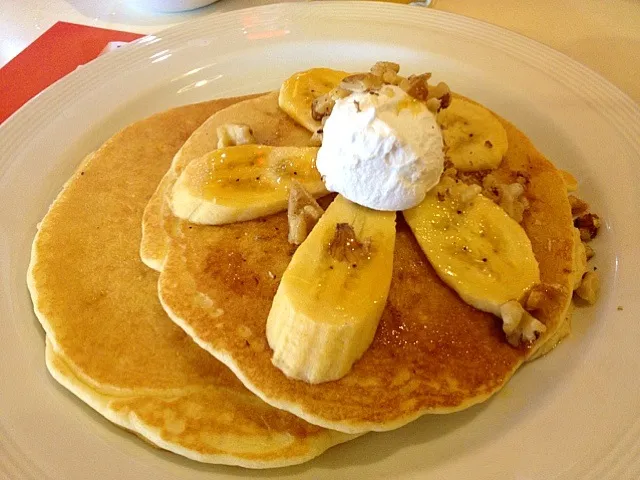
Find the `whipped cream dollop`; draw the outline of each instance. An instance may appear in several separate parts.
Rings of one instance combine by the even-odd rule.
[[[413,207],[422,202],[427,192],[437,184],[443,171],[444,159],[442,133],[434,115],[424,103],[415,99],[396,86],[386,85],[377,92],[357,92],[337,101],[323,128],[323,142],[317,156],[317,167],[323,178],[328,190],[339,193],[351,201],[376,210],[403,210]]]

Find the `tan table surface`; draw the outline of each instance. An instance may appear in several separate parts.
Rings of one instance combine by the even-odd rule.
[[[577,60],[600,74],[626,93],[640,104],[640,0],[435,0],[434,8],[467,16],[509,29],[545,44]]]

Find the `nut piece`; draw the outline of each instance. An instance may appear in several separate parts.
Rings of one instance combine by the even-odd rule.
[[[530,293],[526,301],[525,306],[527,311],[533,311],[539,309],[544,303],[546,299],[545,293],[542,291],[533,289]]]
[[[427,101],[429,98],[429,88],[428,81],[432,75],[429,72],[421,75],[412,75],[400,82],[399,87],[409,95],[416,99],[423,101]]]
[[[290,186],[288,208],[288,214],[289,230],[288,239],[289,243],[296,245],[300,245],[306,238],[324,212],[314,198],[299,182],[292,180]]]
[[[398,75],[400,68],[399,64],[390,62],[381,61],[376,63],[370,70],[372,74],[382,79],[383,84],[388,84],[397,85],[404,79]]]
[[[545,325],[535,318],[525,310],[519,302],[512,300],[500,306],[500,312],[503,322],[503,330],[506,334],[507,340],[512,346],[516,347],[520,345],[522,341],[527,342],[534,342],[540,335],[546,331]]]
[[[483,194],[492,200],[504,209],[506,213],[518,223],[522,222],[524,213],[529,207],[529,203],[524,194],[525,188],[521,182],[517,182],[509,184],[499,182],[493,174],[487,174],[482,181],[483,189]]]
[[[481,193],[481,187],[477,185],[467,185],[459,182],[456,186],[450,189],[450,194],[453,198],[457,200],[463,204],[467,204],[473,201],[475,197]]]
[[[484,170],[472,172],[459,172],[450,161],[446,160],[444,167],[445,169],[441,177],[441,181],[438,187],[449,187],[454,183],[460,182],[469,185],[481,185],[482,189],[481,193],[485,196],[504,209],[506,213],[519,223],[522,221],[524,212],[529,208],[529,202],[524,194],[529,178],[519,173],[515,182],[509,184],[500,182],[489,170]],[[447,193],[441,189],[442,194]]]
[[[344,98],[354,92],[376,92],[385,85],[393,85],[398,86],[415,99],[426,102],[427,108],[435,113],[441,109],[448,107],[451,101],[451,94],[448,86],[442,82],[433,87],[429,87],[428,82],[431,76],[430,72],[419,75],[413,75],[408,78],[404,78],[398,75],[400,68],[399,64],[391,62],[380,61],[375,64],[368,73],[359,73],[345,77],[338,86],[331,91],[314,99],[311,108],[311,115],[314,120],[320,121],[330,115],[337,99]],[[315,135],[314,139],[317,143],[319,135]]]
[[[587,242],[595,238],[598,232],[601,225],[600,219],[597,214],[588,213],[578,217],[574,221],[574,226],[579,229],[580,233],[580,237],[583,242]]]
[[[448,85],[443,82],[441,82],[436,85],[431,87],[429,91],[429,98],[443,98],[445,95],[450,94],[450,90],[448,86]]]
[[[383,86],[383,82],[381,78],[371,73],[359,73],[344,78],[340,84],[340,87],[351,92],[361,92],[374,91],[379,89]]]
[[[449,160],[445,160],[444,166],[444,170],[442,174],[441,178],[449,177],[455,180],[458,176],[458,170],[454,167],[452,162]]]
[[[358,262],[369,257],[371,252],[371,242],[370,237],[361,242],[357,239],[354,229],[349,223],[338,223],[333,237],[328,246],[329,254],[336,260],[349,263],[356,267]]]
[[[332,99],[336,100],[344,98],[351,94],[351,92],[339,86],[332,89],[329,93]]]
[[[441,82],[434,86],[429,86],[428,81],[431,77],[431,73],[426,73],[419,75],[413,75],[400,81],[399,86],[409,95],[421,101],[425,101],[428,109],[435,113],[443,108],[447,108],[450,104],[451,100],[451,93],[449,88],[445,83]]]
[[[217,137],[218,139],[217,148],[223,148],[233,146],[251,144],[257,143],[252,130],[247,124],[225,124],[218,127],[216,131]]]
[[[524,196],[524,188],[522,184],[518,183],[513,183],[501,187],[501,198],[499,204],[505,211],[508,215],[519,223],[522,222],[524,212],[529,206],[528,200]]]
[[[400,68],[399,64],[393,62],[383,61],[379,61],[370,69],[371,73],[377,76],[382,76],[386,71],[391,71],[395,73],[399,73]]]
[[[444,201],[445,197],[449,197],[463,206],[467,205],[474,200],[477,195],[481,193],[482,188],[478,185],[468,185],[450,176],[445,176],[443,175],[440,182],[435,188],[435,190],[437,197],[440,201]]]
[[[312,103],[311,111],[311,115],[313,119],[317,121],[321,121],[324,117],[330,115],[335,105],[335,99],[332,98],[330,92],[314,99]]]
[[[311,115],[314,120],[319,121],[324,120],[329,115],[330,115],[335,105],[336,100],[347,97],[351,92],[338,86],[325,94],[315,98],[312,103]]]
[[[526,310],[531,311],[538,310],[546,303],[548,303],[559,297],[568,293],[566,288],[559,284],[542,283],[534,286],[531,290],[525,303]]]
[[[598,297],[600,289],[600,283],[598,274],[592,271],[585,273],[583,277],[579,287],[575,291],[576,295],[590,304],[593,305],[596,301]]]
[[[427,106],[431,111],[436,112],[449,106],[451,102],[451,93],[448,85],[443,82],[441,82],[434,86],[430,87],[428,93]],[[435,110],[433,110],[433,106],[436,106]]]
[[[574,195],[569,195],[568,198],[571,209],[572,215],[575,217],[583,214],[587,212],[589,208],[588,204]]]
[[[595,256],[595,250],[589,245],[585,243],[583,243],[587,260],[589,260]]]
[[[426,101],[426,105],[429,111],[433,113],[437,113],[441,108],[442,103],[439,99],[435,98],[431,98]]]

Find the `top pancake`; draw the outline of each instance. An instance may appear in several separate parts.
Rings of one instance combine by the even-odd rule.
[[[372,345],[344,378],[337,381],[313,385],[290,379],[271,364],[271,352],[265,337],[266,321],[278,283],[295,249],[287,242],[287,215],[283,213],[252,221],[220,226],[202,226],[176,222],[159,285],[160,300],[171,318],[195,339],[197,343],[230,367],[247,387],[270,404],[294,413],[312,423],[351,433],[396,428],[426,413],[444,413],[459,410],[485,400],[505,383],[523,361],[556,332],[564,319],[570,302],[573,258],[573,224],[564,184],[558,172],[514,126],[500,118],[508,134],[509,148],[497,175],[514,179],[519,172],[526,172],[529,182],[526,195],[531,205],[523,223],[540,266],[542,281],[566,286],[566,293],[549,302],[539,314],[539,319],[547,325],[547,332],[531,347],[513,348],[506,343],[500,320],[467,305],[438,278],[400,214],[398,220],[392,284],[387,303]],[[260,134],[272,143],[274,139],[265,131]]]
[[[157,299],[158,274],[143,266],[138,255],[142,212],[175,153],[196,128],[216,111],[235,103],[240,99],[227,99],[179,108],[158,114],[129,126],[114,136],[86,160],[66,185],[42,222],[34,242],[28,280],[36,313],[46,332],[48,341],[47,360],[51,372],[60,382],[109,419],[144,436],[157,445],[201,461],[241,465],[256,468],[281,466],[303,462],[319,454],[327,448],[352,437],[311,425],[292,415],[269,406],[248,391],[226,367],[197,346],[185,333],[167,318]]]
[[[176,223],[170,209],[166,197],[178,176],[190,161],[203,155],[217,148],[217,127],[230,123],[251,125],[257,143],[266,145],[295,146],[310,146],[310,136],[309,132],[295,123],[279,109],[277,101],[278,95],[276,91],[265,95],[257,95],[247,96],[243,102],[231,106],[220,111],[203,123],[176,154],[169,169],[164,176],[153,194],[144,212],[142,225],[143,233],[140,249],[140,256],[145,264],[156,271],[160,271],[167,254],[169,237],[166,231],[175,231]]]

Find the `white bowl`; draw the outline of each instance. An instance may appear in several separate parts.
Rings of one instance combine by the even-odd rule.
[[[178,12],[197,9],[214,3],[219,0],[130,0],[130,2],[140,8],[150,10],[169,13],[172,12]]]

